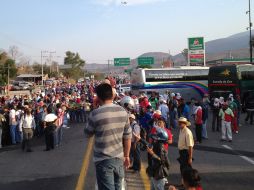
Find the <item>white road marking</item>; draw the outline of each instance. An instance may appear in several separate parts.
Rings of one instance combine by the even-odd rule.
[[[239,157],[240,157],[251,164],[254,165],[254,160],[253,160],[250,158],[246,156],[240,155],[239,153]],[[233,148],[229,147],[231,146],[226,145],[222,145],[223,147],[229,150],[232,150],[233,152]]]
[[[254,165],[254,160],[251,159],[245,156],[240,156],[241,158],[253,165]]]
[[[231,150],[233,150],[230,146],[226,145],[221,145],[225,148]]]

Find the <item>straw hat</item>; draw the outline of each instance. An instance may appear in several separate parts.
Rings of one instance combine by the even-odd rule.
[[[180,117],[178,121],[179,123],[183,123],[187,125],[185,126],[190,126],[192,124],[184,117]]]

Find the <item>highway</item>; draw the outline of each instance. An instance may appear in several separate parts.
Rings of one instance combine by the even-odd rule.
[[[27,190],[25,189],[51,190],[59,189],[64,190],[87,190],[94,189],[95,179],[95,171],[92,159],[92,153],[93,139],[86,139],[83,133],[84,123],[79,124],[72,124],[70,129],[64,129],[64,136],[62,145],[54,150],[48,152],[44,152],[45,147],[43,138],[39,138],[35,137],[33,141],[33,153],[22,152],[19,145],[11,146],[0,149],[0,190]],[[202,184],[205,190],[230,189],[239,190],[243,189],[248,190],[254,190],[254,140],[253,136],[254,132],[254,126],[244,124],[240,129],[239,134],[233,136],[233,143],[225,142],[220,142],[220,133],[216,132],[213,133],[209,127],[208,131],[209,139],[204,141],[201,145],[195,146],[193,167],[199,170],[202,180]],[[147,164],[146,157],[146,153],[142,151],[142,169],[140,173],[133,174],[130,170],[126,172],[126,176],[127,186],[129,190],[146,190],[150,188],[149,179],[144,172]],[[170,183],[179,184],[180,182],[179,166],[176,160],[178,156],[177,145],[178,130],[173,130],[174,142],[169,149],[169,156],[171,163],[171,173],[168,179]]]

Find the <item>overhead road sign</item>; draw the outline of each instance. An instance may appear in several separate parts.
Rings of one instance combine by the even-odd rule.
[[[154,57],[139,57],[138,60],[138,65],[150,65],[154,64]]]
[[[114,66],[126,66],[130,65],[130,58],[114,58]]]

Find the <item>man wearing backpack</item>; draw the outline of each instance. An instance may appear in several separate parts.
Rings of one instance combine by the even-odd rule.
[[[222,139],[220,140],[225,141],[226,141],[228,137],[228,141],[231,142],[232,142],[232,133],[231,124],[234,116],[233,111],[229,108],[228,103],[225,102],[223,105],[222,109],[220,109],[219,116],[221,117],[222,121],[221,127],[222,135]]]

